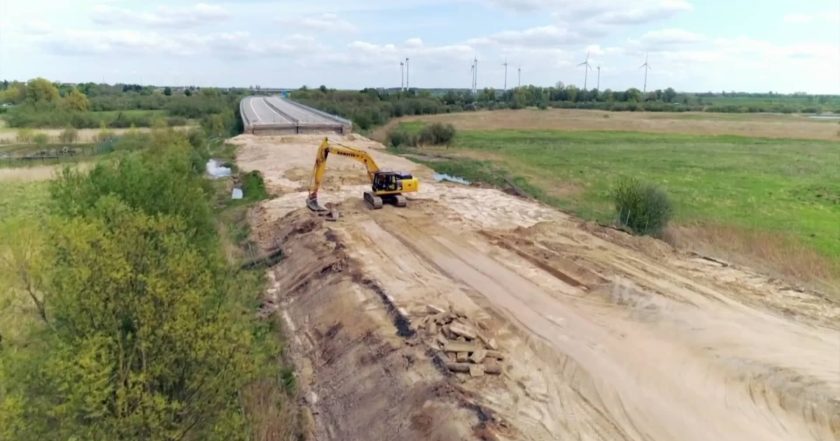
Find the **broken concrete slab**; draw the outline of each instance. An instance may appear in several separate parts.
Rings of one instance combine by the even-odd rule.
[[[469,353],[467,352],[457,352],[456,355],[456,361],[461,362],[467,362],[469,357]]]
[[[470,357],[471,358],[468,359],[474,363],[479,364],[483,362],[487,355],[487,351],[483,349],[479,349],[475,351],[474,351]]]
[[[476,331],[471,327],[458,322],[455,322],[449,325],[449,330],[453,333],[460,336],[471,339],[476,339],[477,335]]]
[[[473,352],[480,348],[473,343],[469,343],[457,342],[448,341],[444,347],[444,352]]]
[[[446,312],[446,310],[442,308],[432,304],[428,304],[427,303],[426,308],[427,313],[432,314],[442,314]]]
[[[488,358],[492,358],[498,360],[504,360],[504,356],[501,352],[493,350],[489,350],[485,352],[487,352],[487,356]]]
[[[502,369],[501,365],[495,362],[488,362],[484,364],[483,363],[484,372],[487,374],[495,375],[499,375],[502,373]]]
[[[470,376],[473,377],[479,377],[484,376],[485,372],[485,367],[482,365],[471,365],[469,369]]]

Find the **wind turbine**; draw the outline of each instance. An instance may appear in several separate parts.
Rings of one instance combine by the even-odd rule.
[[[475,71],[476,67],[474,62],[472,63],[471,64],[471,79],[470,92],[472,93],[474,92],[475,80]]]
[[[517,69],[518,77],[518,86],[516,87],[521,87],[521,67],[520,65]]]
[[[647,77],[650,66],[648,62],[648,54],[646,54],[645,62],[644,64],[639,67],[645,69],[643,93],[646,93]]]
[[[599,64],[597,67],[597,85],[596,90],[599,90],[600,92],[600,75],[601,67]]]
[[[504,67],[504,86],[503,90],[507,90],[507,73],[508,63],[506,59],[505,58],[505,62],[502,64]]]
[[[581,63],[577,66],[585,66],[585,79],[583,91],[587,90],[588,73],[591,68],[589,61],[590,56],[589,52],[587,52],[587,56],[584,62]]]
[[[474,57],[473,64],[474,68],[473,73],[473,94],[476,95],[477,93],[477,82],[478,62],[477,57]]]
[[[406,68],[405,77],[405,83],[406,91],[410,88],[409,83],[409,59],[410,58],[406,57],[405,62],[405,70]]]
[[[401,75],[401,89],[399,90],[404,91],[405,89],[405,81],[404,66],[404,62],[402,61],[400,61]]]

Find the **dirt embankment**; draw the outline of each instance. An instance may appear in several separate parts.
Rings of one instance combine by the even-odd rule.
[[[284,317],[318,439],[698,440],[837,440],[840,436],[840,306],[827,296],[790,287],[751,271],[675,250],[659,242],[583,223],[546,207],[493,190],[435,183],[428,179],[429,170],[377,150],[375,157],[386,167],[408,169],[426,179],[405,209],[368,210],[360,199],[363,168],[343,158],[331,158],[323,200],[339,204],[342,219],[328,224],[301,207],[318,137],[260,138],[242,136],[234,141],[241,144],[239,163],[245,169],[261,169],[276,196],[251,213],[256,240],[267,247],[280,243],[288,257],[270,271],[266,306]],[[448,372],[440,361],[448,357],[419,328],[429,303],[462,312],[495,340],[504,356],[501,375],[476,377]],[[359,138],[347,143],[376,149],[376,145]]]
[[[816,120],[800,115],[761,114],[722,114],[699,112],[610,112],[597,110],[563,109],[538,110],[534,109],[482,111],[434,115],[410,116],[395,119],[374,132],[373,139],[384,140],[388,131],[401,121],[422,121],[450,123],[460,130],[486,130],[490,127],[496,129],[534,130],[592,131],[627,131],[653,133],[668,133],[702,135],[732,135],[763,138],[779,138],[829,140],[840,140],[840,129],[835,121]]]

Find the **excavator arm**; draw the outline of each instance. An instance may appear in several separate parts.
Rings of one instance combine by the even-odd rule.
[[[316,155],[315,163],[309,187],[309,194],[307,200],[307,206],[314,211],[327,211],[317,203],[318,194],[325,172],[327,159],[330,153],[333,153],[353,159],[365,165],[369,180],[373,183],[376,174],[380,169],[370,154],[366,151],[347,146],[336,144],[331,144],[326,137],[320,145]]]

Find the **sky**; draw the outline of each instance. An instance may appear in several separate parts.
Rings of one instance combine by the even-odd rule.
[[[478,58],[478,87],[504,88],[507,61],[507,86],[568,84],[617,90],[643,86],[645,70],[639,67],[648,59],[648,90],[670,87],[683,91],[803,92],[840,94],[840,0],[346,0],[240,1],[0,0],[0,79],[19,80],[41,77],[64,82],[115,82],[165,85],[293,87],[326,85],[333,88],[398,87],[401,81],[400,62],[409,57],[409,82],[412,87],[471,87],[471,61]],[[588,57],[592,70],[587,73],[582,63]]]

